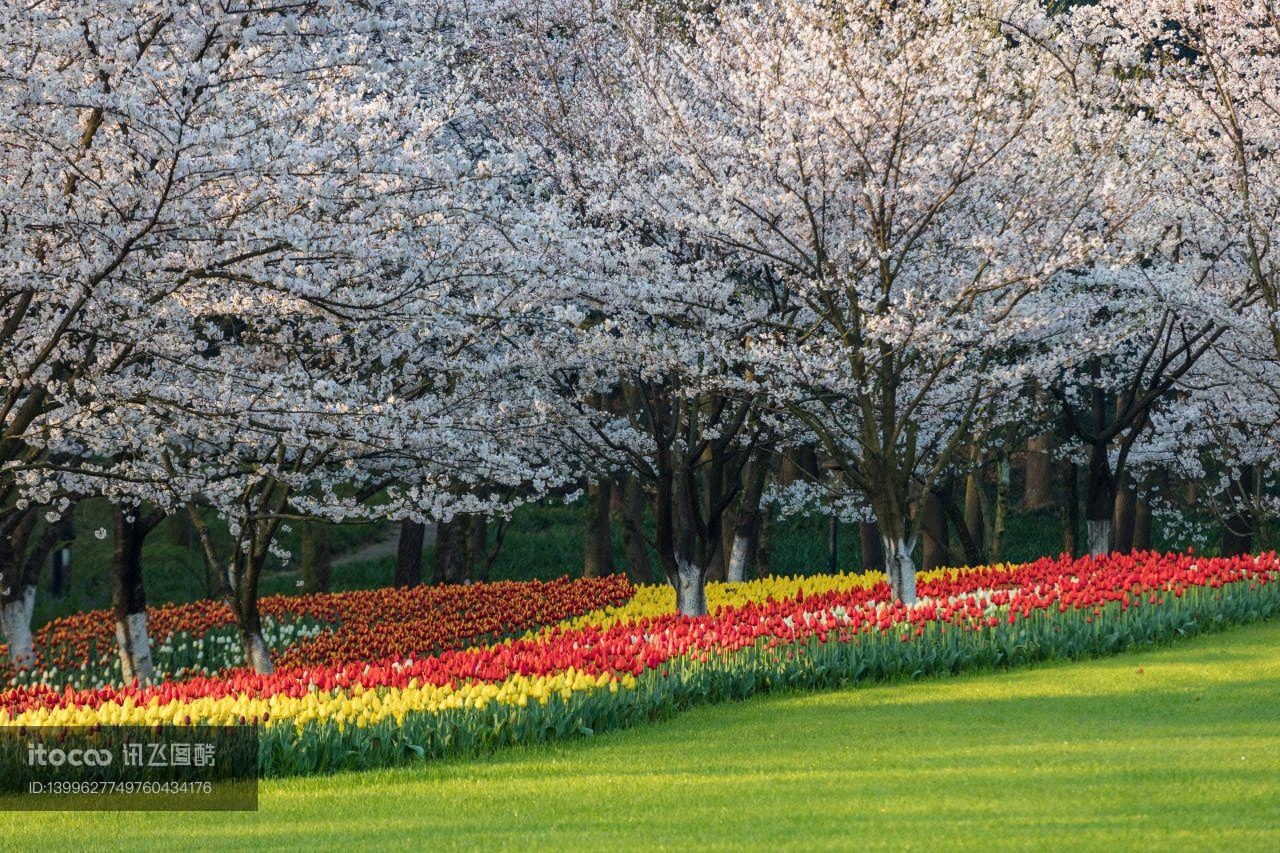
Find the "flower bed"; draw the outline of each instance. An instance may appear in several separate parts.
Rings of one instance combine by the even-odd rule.
[[[1137,554],[1097,560],[1047,559],[1024,565],[935,573],[920,577],[921,602],[910,608],[888,602],[884,581],[840,584],[824,578],[784,599],[772,596],[725,605],[714,615],[697,619],[668,614],[590,625],[569,621],[535,635],[427,656],[333,665],[286,667],[267,677],[242,672],[151,686],[63,692],[32,687],[0,693],[0,725],[257,722],[263,727],[262,770],[270,775],[400,763],[426,755],[468,754],[510,743],[526,743],[599,731],[669,714],[687,705],[782,687],[815,687],[1107,653],[1199,631],[1208,626],[1268,618],[1280,605],[1280,564],[1273,553],[1256,558],[1208,559],[1184,555]]]
[[[871,572],[863,574],[839,574],[802,576],[773,576],[737,583],[710,583],[707,587],[707,611],[713,615],[723,610],[736,608],[752,602],[759,603],[794,598],[801,589],[811,595],[840,590],[871,587],[886,580],[882,573]],[[658,617],[671,614],[673,607],[673,593],[670,585],[638,585],[633,595],[623,603],[601,608],[561,621],[560,628],[594,627],[605,628],[617,622],[633,622],[646,617]],[[530,637],[547,632],[550,628],[540,628],[530,632]],[[922,574],[923,581],[936,573]]]
[[[624,576],[600,578],[419,587],[262,598],[260,604],[267,643],[282,666],[305,666],[426,654],[499,638],[599,608],[622,604],[634,591]],[[243,665],[243,652],[231,610],[224,603],[205,601],[147,609],[157,672],[170,680],[225,672]],[[24,673],[9,673],[10,683],[40,684],[51,687],[96,688],[121,681],[112,614],[106,609],[54,620],[36,632],[37,666]]]

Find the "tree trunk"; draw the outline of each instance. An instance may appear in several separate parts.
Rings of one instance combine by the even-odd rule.
[[[247,664],[256,674],[270,674],[274,672],[274,667],[260,625],[256,630],[242,631],[241,638]]]
[[[425,524],[406,517],[401,521],[394,572],[393,585],[397,587],[411,587],[422,584],[422,556],[425,537]]]
[[[997,475],[995,507],[987,558],[995,564],[1004,561],[1004,539],[1006,530],[1008,510],[1011,474],[1008,453],[1001,452],[997,461]]]
[[[894,600],[909,606],[916,604],[916,567],[908,545],[902,537],[885,536],[883,540],[891,593]]]
[[[776,524],[773,510],[771,506],[765,506],[760,508],[759,521],[759,532],[756,542],[754,562],[756,577],[765,577],[770,575],[772,571],[772,561]]]
[[[440,585],[458,583],[461,576],[461,566],[463,555],[463,517],[456,516],[448,521],[438,522],[435,552],[434,583]]]
[[[883,540],[878,525],[875,521],[862,521],[859,525],[861,560],[861,572],[882,571],[887,570]]]
[[[300,569],[303,582],[303,590],[310,593],[321,592],[329,592],[331,585],[332,563],[332,554],[327,523],[316,520],[308,519],[301,524],[301,552]]]
[[[31,626],[31,621],[36,590],[35,585],[18,585],[16,592],[6,596],[0,606],[0,628],[8,645],[9,664],[16,669],[28,668],[34,665],[35,657]]]
[[[629,476],[623,481],[622,492],[623,540],[631,575],[640,581],[661,582],[661,577],[656,573],[645,543],[644,510],[646,501],[642,482],[638,477]]]
[[[1113,527],[1113,519],[1086,519],[1088,553],[1094,556],[1107,556],[1111,551],[1111,546]]]
[[[1061,507],[1061,518],[1063,530],[1062,548],[1065,553],[1075,557],[1079,552],[1080,507],[1078,481],[1079,477],[1078,467],[1074,462],[1064,461],[1062,467],[1062,476],[1064,484],[1064,495]]]
[[[734,556],[734,548],[737,537],[738,521],[741,510],[741,495],[738,500],[725,509],[720,518],[720,545],[718,558],[723,575],[718,579],[728,582]]]
[[[70,547],[60,547],[53,552],[51,563],[50,592],[52,598],[60,600],[64,598],[69,588],[71,574]]]
[[[683,558],[678,558],[676,586],[678,612],[682,615],[695,617],[707,615],[706,588],[706,573],[692,562]]]
[[[257,592],[257,579],[260,573],[261,561],[265,555],[260,553],[251,553],[236,558],[249,561],[249,566],[238,572],[233,569],[240,579],[238,586],[234,591],[236,616],[246,665],[258,674],[270,674],[275,671],[263,632]]]
[[[827,553],[828,557],[827,564],[827,570],[829,574],[835,574],[838,570],[838,552],[839,524],[838,517],[833,514],[828,519]]]
[[[935,491],[930,491],[923,499],[921,509],[921,528],[923,539],[923,552],[922,569],[926,571],[952,565],[954,561],[950,547],[950,536],[943,501],[950,500],[950,495],[940,495]]]
[[[142,554],[145,538],[155,524],[139,516],[140,508],[113,506],[114,539],[112,575],[112,600],[115,629],[123,683],[127,684],[136,681],[142,685],[154,680],[154,666],[148,632],[145,591],[142,572]]]
[[[654,504],[656,549],[668,582],[675,591],[677,610],[681,615],[696,616],[706,615],[706,599],[705,594],[706,576],[705,563],[700,563],[695,557],[695,538],[687,523],[679,524],[676,514],[677,507],[688,513],[688,468],[681,469],[675,464],[671,464],[671,456],[660,456]]]
[[[971,470],[965,480],[965,497],[964,516],[965,524],[970,538],[979,554],[982,555],[986,540],[986,525],[983,512],[982,477],[982,470]]]
[[[727,571],[727,580],[731,582],[741,582],[751,574],[757,549],[760,526],[761,500],[769,468],[765,459],[755,459],[746,465],[743,474],[745,486],[733,528],[732,543]]]
[[[264,550],[255,550],[243,558],[250,562],[240,575],[239,587],[236,591],[238,624],[245,653],[246,664],[257,674],[271,674],[274,670],[268,646],[263,635],[257,588],[263,561],[266,555]]]
[[[1115,508],[1113,520],[1114,550],[1120,553],[1128,553],[1133,550],[1136,519],[1137,497],[1134,488],[1126,482],[1116,492]]]
[[[796,447],[785,451],[781,457],[778,481],[781,486],[786,487],[797,481],[813,481],[817,475],[818,467],[816,452],[812,447]]]
[[[1044,433],[1030,439],[1027,444],[1025,456],[1025,487],[1023,499],[1023,508],[1032,511],[1051,506],[1053,502],[1050,453],[1052,434]]]
[[[611,483],[605,480],[600,482],[590,482],[587,489],[586,502],[586,520],[585,557],[583,571],[583,577],[599,577],[614,573],[612,547],[611,526],[609,522],[609,510],[611,491]]]
[[[0,536],[0,628],[7,643],[10,665],[16,669],[29,668],[35,664],[35,655],[31,627],[37,576],[33,569],[33,562],[25,559],[28,544],[36,523],[35,509],[29,509],[22,512]]]
[[[730,583],[741,583],[746,579],[752,533],[740,531],[735,528],[735,534],[730,555],[727,572],[726,581]]]
[[[186,502],[187,514],[198,534],[209,570],[220,573],[219,585],[223,598],[235,615],[246,664],[258,674],[269,674],[274,670],[267,645],[263,636],[258,594],[262,570],[281,522],[291,491],[290,486],[277,480],[264,480],[254,485],[252,496],[252,507],[238,518],[239,534],[228,557],[218,549],[207,523],[193,501]]]
[[[122,682],[127,685],[135,681],[139,684],[147,684],[154,680],[154,665],[150,650],[147,613],[143,610],[130,613],[122,620],[117,617],[115,625],[116,636],[120,659]]]
[[[942,503],[942,507],[947,518],[960,543],[964,556],[965,563],[969,566],[977,566],[983,562],[978,543],[974,541],[969,532],[968,527],[961,508],[957,506],[951,491],[947,489],[946,498]]]
[[[722,536],[710,537],[706,546],[709,550],[706,557],[707,567],[707,580],[721,582],[727,580],[727,567],[728,557],[722,551]]]
[[[1133,545],[1134,550],[1143,551],[1151,550],[1152,544],[1152,513],[1150,505],[1146,499],[1139,497],[1136,502],[1134,522]]]
[[[51,555],[50,595],[55,599],[62,599],[68,592],[71,580],[71,551],[68,543],[75,538],[75,530],[74,521],[69,512],[60,523],[61,527],[59,537],[65,544],[55,547]]]
[[[1115,511],[1115,491],[1105,443],[1097,442],[1091,448],[1086,488],[1085,513],[1089,552],[1093,556],[1104,556],[1110,552],[1112,545],[1113,522]]]
[[[714,511],[712,507],[719,507],[723,501],[726,489],[724,452],[716,442],[710,442],[704,452],[699,503],[702,514],[706,521],[706,531],[699,531],[699,540],[705,539],[705,544],[701,544],[698,553],[700,561],[707,567],[706,574],[707,580],[724,581],[727,577],[728,554],[724,548],[725,534],[723,512]]]
[[[1232,480],[1227,489],[1227,495],[1231,503],[1223,523],[1222,546],[1221,552],[1223,556],[1237,556],[1251,553],[1253,549],[1256,522],[1250,507],[1254,490],[1254,466],[1244,466],[1239,476]]]
[[[487,516],[477,514],[471,516],[467,538],[466,555],[467,577],[476,581],[488,579],[488,531],[489,525]]]

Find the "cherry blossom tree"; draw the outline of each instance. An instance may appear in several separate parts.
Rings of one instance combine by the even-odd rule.
[[[1165,172],[1165,190],[1182,212],[1176,221],[1187,252],[1214,259],[1216,276],[1233,279],[1242,291],[1252,294],[1259,310],[1242,312],[1270,341],[1280,355],[1280,296],[1273,250],[1280,210],[1280,160],[1275,143],[1280,130],[1280,15],[1273,3],[1236,0],[1207,4],[1178,0],[1143,3],[1106,0],[1093,14],[1109,25],[1103,45],[1139,79],[1133,98],[1165,130],[1170,161]]]
[[[894,596],[913,602],[917,518],[910,508],[956,458],[977,417],[999,414],[998,399],[1023,386],[1029,368],[1010,356],[1044,321],[1042,310],[1024,310],[1025,297],[1069,270],[1130,260],[1117,236],[1135,211],[1126,180],[1150,156],[1138,146],[1125,147],[1134,117],[1113,108],[1118,80],[1093,52],[1033,2],[892,2],[838,5],[770,0],[681,17],[681,38],[663,37],[670,15],[630,15],[625,21],[634,43],[629,59],[642,96],[639,106],[654,195],[677,229],[769,269],[803,309],[753,342],[751,368],[783,411],[804,425],[839,467],[844,484],[865,495],[883,534]]]
[[[520,395],[519,342],[522,315],[542,301],[529,290],[548,280],[541,247],[555,222],[541,212],[538,188],[519,177],[519,158],[477,138],[455,61],[459,49],[448,8],[428,5],[301,2],[262,6],[215,2],[173,9],[163,4],[101,0],[77,17],[58,9],[6,7],[3,95],[12,119],[5,127],[4,250],[14,272],[4,284],[5,452],[3,519],[18,532],[32,530],[33,508],[74,489],[136,508],[144,501],[164,512],[212,510],[232,524],[233,552],[219,553],[202,537],[240,624],[250,665],[268,669],[256,608],[257,577],[283,517],[302,512],[332,518],[363,514],[445,516],[456,506],[478,508],[486,481],[542,488],[544,469],[522,457],[520,440],[538,421],[536,397]],[[123,634],[145,648],[145,626],[139,609],[123,615]],[[10,634],[11,655],[26,653]],[[376,509],[363,498],[383,491]]]
[[[1136,265],[1053,293],[1065,330],[1055,343],[1056,355],[1046,360],[1053,374],[1046,382],[1056,399],[1068,439],[1067,452],[1079,451],[1086,472],[1085,513],[1089,553],[1105,556],[1117,545],[1113,532],[1119,490],[1128,488],[1130,456],[1141,449],[1158,414],[1183,405],[1183,381],[1204,373],[1197,365],[1215,348],[1232,323],[1236,301],[1232,294],[1213,291],[1209,265],[1149,261],[1146,267]]]
[[[1107,1],[1076,12],[1077,27],[1127,82],[1116,106],[1144,117],[1133,133],[1160,152],[1137,184],[1153,200],[1146,212],[1157,239],[1150,240],[1141,267],[1133,267],[1115,299],[1093,299],[1091,319],[1080,320],[1100,333],[1090,345],[1097,351],[1088,369],[1093,374],[1083,419],[1067,414],[1074,432],[1090,446],[1087,509],[1091,552],[1107,551],[1116,488],[1131,449],[1148,444],[1147,457],[1174,462],[1169,449],[1179,447],[1188,464],[1172,464],[1187,476],[1206,476],[1195,460],[1212,451],[1237,472],[1258,465],[1266,454],[1247,426],[1266,422],[1275,405],[1271,371],[1260,362],[1256,341],[1268,342],[1273,360],[1280,357],[1276,272],[1270,251],[1277,212],[1275,140],[1280,129],[1277,88],[1277,13],[1271,4],[1250,2],[1196,3]],[[1246,411],[1220,398],[1224,388],[1241,388],[1233,369],[1252,378]],[[1227,477],[1218,495],[1241,491],[1235,478]],[[1223,441],[1216,451],[1198,444],[1215,435]]]
[[[1272,355],[1270,339],[1255,334],[1256,327],[1245,333],[1229,327],[1205,356],[1181,378],[1169,402],[1152,412],[1151,426],[1135,448],[1132,466],[1153,473],[1150,499],[1165,520],[1166,525],[1192,541],[1205,542],[1210,532],[1206,522],[1216,522],[1221,532],[1221,553],[1235,555],[1270,546],[1266,525],[1280,515],[1280,504],[1276,500],[1277,445],[1274,426],[1280,416],[1273,390],[1280,381],[1280,366]],[[1179,487],[1188,482],[1197,483],[1198,497],[1187,513],[1180,508]]]
[[[480,77],[485,99],[492,103],[492,134],[524,152],[572,218],[580,289],[564,297],[580,319],[542,339],[548,398],[559,407],[559,434],[567,463],[596,480],[620,476],[639,485],[649,500],[655,522],[654,549],[682,614],[705,614],[705,583],[713,563],[739,576],[753,529],[750,519],[763,487],[761,458],[779,438],[780,424],[764,408],[759,385],[751,375],[749,350],[763,317],[791,311],[784,291],[768,271],[674,225],[651,189],[667,167],[640,125],[640,79],[624,59],[628,47],[616,8],[608,3],[551,0],[514,6],[497,2],[476,15],[474,27],[491,60]],[[740,537],[729,519],[735,501],[747,504]],[[643,527],[632,518],[629,533],[640,537]]]
[[[393,288],[365,294],[366,303],[334,303],[329,297],[301,300],[281,311],[277,293],[257,311],[253,297],[265,291],[254,282],[236,284],[237,314],[215,340],[183,353],[178,339],[166,345],[166,358],[135,362],[117,372],[117,387],[130,389],[128,396],[99,398],[100,405],[61,412],[55,428],[63,443],[98,450],[51,472],[61,481],[125,504],[147,501],[166,511],[186,512],[198,532],[206,559],[239,623],[248,663],[261,672],[271,668],[257,607],[257,586],[268,556],[288,557],[274,545],[281,524],[314,516],[331,520],[383,518],[447,520],[457,512],[493,512],[558,484],[559,473],[539,443],[545,421],[536,395],[526,395],[518,338],[530,294],[514,292],[536,279],[534,269],[508,267],[501,281],[492,275],[495,246],[483,247],[486,267],[459,267],[462,243],[449,245],[450,296]],[[133,647],[146,647],[141,611],[131,611]],[[212,533],[209,516],[222,518],[232,536],[224,547]],[[466,238],[479,242],[473,222]],[[44,487],[34,471],[31,489]]]

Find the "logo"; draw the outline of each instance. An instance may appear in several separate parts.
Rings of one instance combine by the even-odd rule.
[[[83,749],[77,748],[66,750],[59,748],[48,749],[44,743],[29,743],[27,753],[27,766],[46,766],[61,767],[65,765],[76,767],[103,767],[111,765],[113,758],[111,751],[107,749]]]

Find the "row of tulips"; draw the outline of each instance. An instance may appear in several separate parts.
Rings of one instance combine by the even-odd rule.
[[[264,598],[260,603],[268,645],[281,665],[311,667],[356,660],[428,655],[438,651],[495,640],[582,613],[622,604],[633,595],[633,588],[623,575],[601,578],[416,587]],[[147,609],[157,671],[168,682],[200,675],[215,675],[241,666],[244,656],[231,610],[221,602],[202,601]],[[9,684],[58,688],[95,688],[120,681],[112,612],[99,610],[53,620],[35,635],[38,656],[35,666],[26,671],[9,673]]]
[[[229,671],[244,665],[244,646],[235,625],[218,625],[199,635],[179,630],[150,645],[156,677],[161,680],[180,680],[191,677]],[[8,685],[38,685],[60,689],[88,690],[121,683],[122,675],[117,651],[113,641],[110,646],[101,644],[102,653],[86,661],[67,664],[64,656],[44,656],[44,660],[54,659],[60,662],[44,666],[9,671]],[[309,619],[286,616],[280,617],[265,616],[262,621],[263,637],[274,659],[333,627]]]
[[[193,719],[235,720],[273,713],[272,707],[238,701],[250,696],[269,696],[280,693],[297,697],[349,686],[358,691],[388,686],[404,687],[422,675],[422,669],[446,665],[465,672],[460,678],[469,678],[479,666],[491,673],[490,681],[500,680],[507,671],[488,659],[491,652],[508,659],[514,654],[530,657],[539,647],[539,638],[585,628],[597,633],[601,626],[582,626],[580,615],[526,634],[521,642],[476,647],[461,655],[426,655],[402,654],[362,657],[356,654],[351,664],[329,667],[299,667],[289,676],[283,669],[271,676],[258,676],[242,670],[215,675],[192,673],[185,679],[171,679],[147,688],[102,686],[82,690],[56,689],[42,683],[0,694],[0,709],[35,706],[89,709],[105,704],[109,715],[113,709],[157,703],[168,705],[176,697],[198,696],[216,703],[198,703]],[[776,604],[804,597],[804,587],[830,594],[864,592],[885,581],[882,573],[863,575],[844,574],[810,577],[776,577],[745,584],[710,584],[708,597],[714,609],[737,608],[752,603]],[[592,612],[608,614],[605,625],[635,625],[654,613],[661,614],[664,622],[679,618],[670,614],[672,593],[667,587],[643,586],[635,592],[640,606],[613,605]],[[432,679],[453,693],[451,677],[436,668]],[[627,584],[624,578],[606,578],[593,585],[603,588]],[[102,721],[100,717],[80,715],[74,719],[88,724]],[[549,647],[558,660],[569,659],[557,646]],[[458,701],[467,695],[464,690],[451,701]],[[665,608],[656,603],[665,599]]]
[[[900,610],[870,596],[858,612],[824,604],[825,596],[796,593],[791,614],[781,617],[789,632],[759,636],[754,644],[698,643],[635,676],[572,667],[552,675],[513,675],[499,682],[474,679],[432,687],[339,690],[314,699],[303,723],[264,725],[260,762],[262,775],[285,775],[396,765],[427,758],[483,754],[504,746],[582,736],[667,717],[687,707],[779,689],[811,689],[1113,653],[1223,626],[1265,619],[1280,611],[1280,562],[1272,555],[1252,559],[1207,561],[1150,554],[1102,561],[1041,561],[1035,565],[943,573],[924,579],[928,597],[916,609]],[[705,637],[727,620],[740,620],[787,602],[755,602],[693,623],[688,633]],[[636,643],[649,643],[655,635],[646,632]],[[845,626],[829,630],[827,618]]]
[[[263,728],[262,772],[294,773],[398,763],[424,755],[458,754],[612,728],[669,713],[691,703],[785,686],[818,686],[1111,652],[1139,643],[1152,643],[1212,625],[1267,617],[1280,606],[1280,565],[1274,556],[1220,560],[1140,554],[1099,560],[1042,560],[1032,564],[935,573],[920,578],[921,603],[911,608],[889,603],[884,583],[812,581],[786,598],[750,599],[698,620],[663,614],[593,627],[568,622],[539,635],[419,658],[393,658],[339,666],[286,668],[269,677],[239,672],[222,679],[200,678],[152,687],[60,692],[30,688],[0,694],[0,725],[168,724],[258,722]]]
[[[543,632],[530,632],[520,639],[445,651],[432,655],[355,656],[347,663],[319,666],[280,666],[274,674],[260,675],[244,669],[211,676],[196,676],[149,685],[108,686],[87,690],[56,689],[39,683],[0,693],[0,718],[35,708],[68,710],[77,724],[94,724],[104,713],[117,723],[135,708],[150,706],[185,710],[164,721],[203,720],[206,710],[225,715],[219,719],[252,718],[272,709],[252,702],[278,696],[300,698],[311,693],[410,687],[414,682],[442,687],[470,681],[497,683],[515,675],[548,675],[576,666],[595,675],[607,672],[638,674],[686,651],[695,640],[703,644],[726,639],[730,630],[747,632],[767,630],[766,613],[785,619],[798,602],[829,601],[833,606],[856,607],[885,586],[883,575],[838,575],[816,581],[826,592],[806,598],[802,584],[813,582],[792,577],[760,589],[789,593],[783,598],[746,599],[739,606],[722,608],[723,626],[708,620],[691,620],[671,613],[671,591],[667,588],[668,607],[663,615],[613,623],[607,627],[579,626],[573,617]],[[194,715],[185,711],[187,703],[214,699],[215,705],[199,704]],[[644,632],[646,643],[637,643],[637,632]],[[712,598],[727,594],[713,589]]]
[[[338,665],[354,660],[396,659],[487,642],[599,608],[623,603],[633,595],[634,588],[624,575],[544,581],[506,581],[466,585],[428,586],[314,596],[307,609],[298,612],[339,626],[289,649],[280,661],[282,666],[307,667]]]
[[[760,603],[794,598],[802,590],[812,595],[857,588],[869,588],[886,580],[882,573],[871,572],[862,574],[843,573],[807,576],[772,576],[742,582],[709,584],[707,588],[707,608],[711,615],[724,610],[737,608],[752,602]],[[602,629],[617,623],[631,623],[647,617],[658,617],[670,614],[673,602],[671,588],[666,585],[642,585],[635,588],[634,594],[623,603],[604,607],[561,621],[558,626],[561,630],[591,626]],[[544,627],[530,632],[528,637],[548,633],[552,628]],[[928,572],[925,579],[936,575]]]

